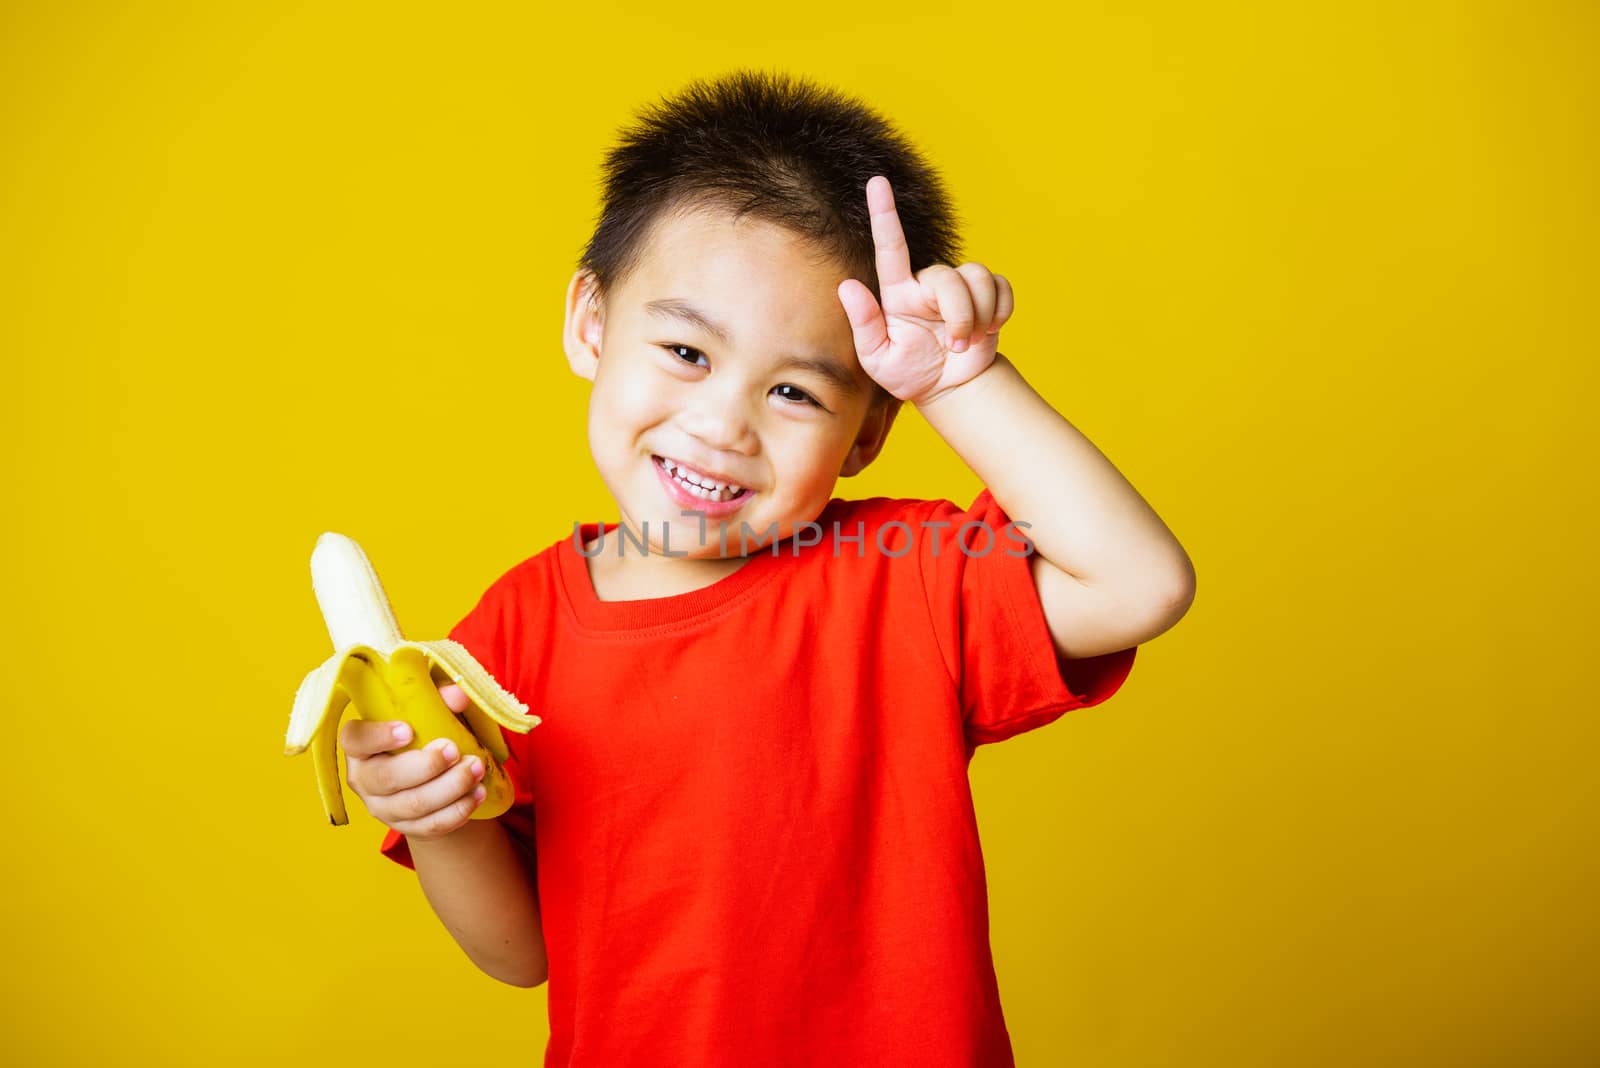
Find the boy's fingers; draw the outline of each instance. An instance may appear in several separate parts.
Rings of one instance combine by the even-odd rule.
[[[989,333],[995,333],[1008,321],[1014,311],[1014,295],[1010,282],[1003,276],[998,274],[993,276],[996,287],[997,297],[996,308],[989,329]]]
[[[981,335],[989,332],[998,305],[998,289],[995,276],[980,264],[968,261],[955,269],[964,278],[968,286],[974,308],[974,321],[972,333]]]
[[[920,277],[921,286],[930,304],[936,306],[939,317],[944,321],[947,346],[969,338],[973,331],[975,314],[972,295],[965,278],[954,269],[936,266],[925,270]]]
[[[460,713],[465,711],[471,702],[462,687],[454,683],[445,683],[438,687],[440,695],[446,704],[453,712]]]
[[[393,801],[394,815],[409,820],[420,820],[432,814],[449,808],[459,800],[472,800],[472,793],[483,776],[485,770],[480,759],[474,757],[460,762],[455,766],[416,784],[392,792],[397,794]]]
[[[472,812],[483,800],[470,790],[459,799],[419,819],[412,820],[396,819],[391,825],[401,833],[413,837],[431,838],[451,833],[461,827],[470,819]]]
[[[396,721],[370,721],[359,719],[350,719],[342,725],[339,732],[339,744],[347,754],[358,757],[368,757],[400,748],[409,743],[412,737],[409,725]],[[395,729],[401,732],[398,736]]]
[[[422,749],[403,752],[377,760],[363,772],[364,788],[374,796],[385,796],[418,788],[435,780],[463,764],[459,748],[445,739],[433,739]]]
[[[867,183],[867,196],[872,235],[876,251],[875,260],[880,293],[912,278],[909,256],[904,234],[895,206],[890,183],[883,176],[875,176]]]

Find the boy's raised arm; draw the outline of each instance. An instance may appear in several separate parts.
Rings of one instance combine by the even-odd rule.
[[[1195,592],[1194,566],[1170,529],[1108,459],[1024,380],[1016,368],[997,351],[999,329],[1014,311],[1010,282],[976,263],[935,264],[914,275],[888,181],[875,176],[866,186],[882,306],[865,285],[852,278],[841,283],[838,294],[851,323],[857,353],[864,370],[894,396],[913,404],[980,478],[1009,518],[1019,524],[1036,547],[1032,567],[1044,614],[1059,653],[1084,658],[1140,644],[1170,628],[1187,611]]]

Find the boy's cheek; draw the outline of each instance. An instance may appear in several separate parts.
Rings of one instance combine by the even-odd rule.
[[[667,391],[641,381],[632,383],[613,383],[597,391],[591,402],[591,417],[614,430],[641,425],[661,416],[668,407]]]

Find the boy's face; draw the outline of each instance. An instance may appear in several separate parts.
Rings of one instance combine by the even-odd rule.
[[[729,557],[740,554],[740,523],[748,527],[747,549],[768,543],[767,528],[776,523],[780,540],[822,512],[840,475],[853,475],[874,458],[900,405],[870,405],[873,383],[857,362],[849,323],[835,289],[848,273],[799,236],[770,223],[713,209],[666,214],[657,222],[639,266],[601,304],[589,274],[578,271],[568,289],[565,346],[575,372],[592,382],[588,439],[597,466],[627,525],[638,534],[646,521],[652,552],[661,551],[663,524],[671,524],[671,552],[701,558],[720,557],[719,527],[726,530]],[[663,464],[663,458],[701,481],[731,483],[743,492],[699,490],[683,486]],[[704,540],[694,511],[706,512]]]

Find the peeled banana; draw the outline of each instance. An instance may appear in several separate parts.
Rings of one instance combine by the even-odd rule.
[[[405,641],[378,576],[358,543],[343,535],[328,531],[319,537],[311,555],[313,588],[336,652],[304,678],[296,693],[285,742],[285,755],[296,755],[310,748],[322,802],[332,826],[349,823],[340,784],[337,737],[345,706],[353,705],[359,718],[371,721],[403,721],[412,727],[412,741],[403,749],[418,749],[441,737],[454,741],[463,761],[474,754],[483,761],[485,798],[470,815],[474,820],[500,817],[513,803],[513,788],[501,765],[510,755],[499,727],[523,734],[542,721],[492,677],[462,644],[449,639],[415,642]],[[447,680],[461,686],[471,703],[461,716],[446,706],[436,687]]]

